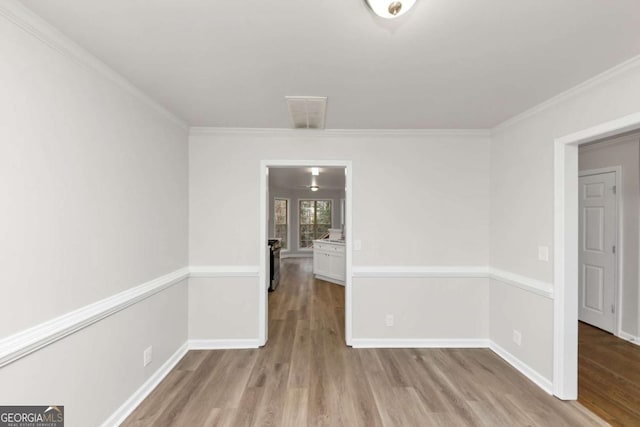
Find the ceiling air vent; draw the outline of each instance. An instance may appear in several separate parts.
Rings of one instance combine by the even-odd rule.
[[[289,114],[293,128],[312,129],[323,129],[325,124],[327,97],[305,96],[286,96]]]

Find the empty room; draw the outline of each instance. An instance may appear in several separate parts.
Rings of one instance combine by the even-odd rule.
[[[639,267],[640,4],[639,0],[404,0],[285,0],[281,2],[22,0],[0,0],[0,265],[3,275],[0,293],[0,426],[449,426],[453,425],[530,426],[640,425],[640,296]]]

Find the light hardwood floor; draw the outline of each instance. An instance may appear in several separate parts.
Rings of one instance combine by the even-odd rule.
[[[640,347],[625,341],[595,327],[579,322],[579,339],[578,400],[586,407],[614,426],[640,426]]]
[[[281,286],[269,296],[269,341],[264,348],[243,350],[190,351],[167,377],[129,417],[123,425],[128,426],[415,426],[579,426],[604,424],[576,402],[563,402],[546,394],[488,349],[354,349],[346,347],[344,337],[344,287],[311,278],[311,259],[283,260]]]

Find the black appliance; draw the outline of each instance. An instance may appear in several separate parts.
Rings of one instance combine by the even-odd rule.
[[[270,291],[274,291],[277,287],[279,283],[280,277],[280,259],[281,243],[280,239],[269,239],[268,243],[270,254],[270,285],[268,289]]]

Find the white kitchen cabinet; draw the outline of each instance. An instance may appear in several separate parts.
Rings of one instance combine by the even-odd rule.
[[[346,271],[345,252],[345,246],[344,242],[323,240],[314,240],[313,245],[313,267],[314,277],[344,286],[345,282]]]

